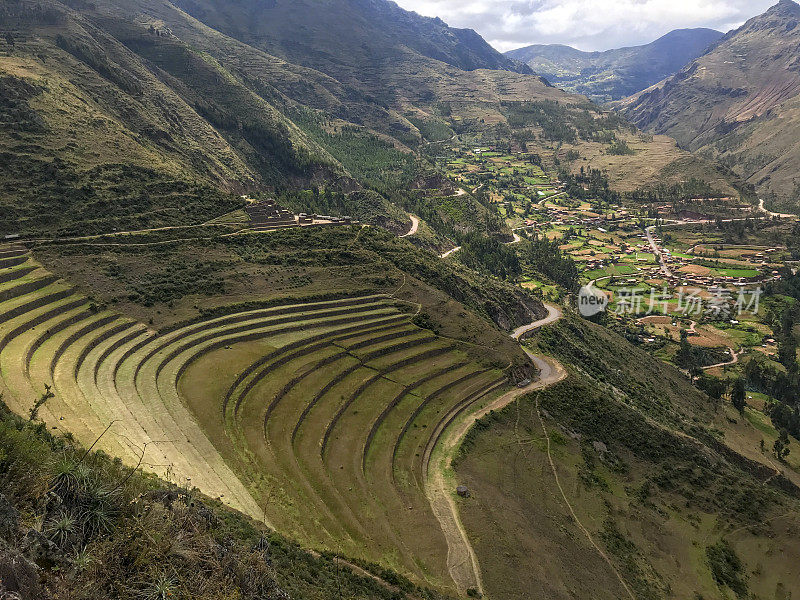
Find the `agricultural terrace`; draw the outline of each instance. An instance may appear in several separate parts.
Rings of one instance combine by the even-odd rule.
[[[464,412],[477,410],[508,389],[509,371],[476,363],[465,343],[438,336],[413,324],[418,307],[383,294],[275,306],[206,318],[159,332],[115,312],[101,308],[33,260],[24,248],[6,247],[0,256],[0,363],[5,400],[18,414],[30,414],[96,448],[184,485],[195,486],[310,546],[384,564],[442,589],[450,586],[446,541],[425,494],[424,482],[430,458],[447,425]]]

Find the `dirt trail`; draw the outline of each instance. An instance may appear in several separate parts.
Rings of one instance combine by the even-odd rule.
[[[709,370],[717,368],[721,368],[732,365],[737,364],[741,356],[745,353],[745,348],[741,349],[738,353],[731,347],[729,351],[732,357],[731,361],[724,362],[709,366],[703,367],[703,370]]]
[[[592,546],[605,561],[616,576],[627,593],[631,600],[637,600],[635,596],[616,567],[608,556],[596,542],[590,532],[580,521],[564,491],[551,453],[551,440],[541,415],[538,394],[535,403],[537,415],[541,425],[545,440],[546,440],[548,461],[560,494],[572,517],[578,527],[584,534]]]
[[[532,331],[551,324],[562,318],[563,314],[561,310],[558,306],[547,303],[543,303],[549,314],[544,318],[527,325],[518,328],[512,333],[511,337],[516,340],[520,340],[524,335]]]
[[[568,193],[566,192],[562,192],[549,196],[544,197],[539,203],[539,205],[543,206],[547,203],[546,202],[566,195]]]
[[[777,213],[770,211],[765,207],[765,203],[764,199],[759,199],[759,210],[766,214],[768,217],[784,219],[789,219],[796,218],[797,215],[782,213]]]
[[[461,246],[458,246],[440,255],[440,258],[444,259],[461,250]]]
[[[410,229],[407,233],[400,236],[398,236],[402,238],[409,237],[415,235],[418,231],[419,226],[420,222],[419,218],[413,215],[408,215],[412,223]]]
[[[458,509],[453,494],[452,472],[451,468],[453,457],[475,421],[492,411],[500,410],[524,395],[534,391],[544,389],[565,379],[568,373],[559,362],[554,359],[537,356],[524,349],[539,371],[539,378],[525,387],[511,390],[455,424],[445,432],[436,451],[436,458],[431,461],[426,480],[426,492],[435,515],[439,521],[448,545],[447,565],[452,578],[461,592],[472,589],[484,594],[481,571],[476,555],[458,514]],[[529,325],[518,328],[512,335],[514,340],[533,330],[551,324],[562,317],[561,309],[553,305],[547,305],[548,316]]]
[[[653,252],[658,259],[663,273],[669,278],[673,276],[673,274],[666,262],[665,256],[661,249],[655,241],[653,233],[656,226],[646,227],[646,234],[650,245]]]

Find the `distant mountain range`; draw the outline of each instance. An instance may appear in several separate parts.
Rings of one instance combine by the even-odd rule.
[[[641,127],[676,138],[681,146],[723,163],[756,186],[761,194],[782,201],[783,206],[796,208],[800,202],[800,138],[797,133],[800,129],[800,5],[790,0],[783,0],[765,13],[750,20],[739,29],[728,34],[709,52],[693,61],[672,77],[619,103],[619,109],[630,119]]]
[[[565,45],[533,45],[507,52],[507,57],[526,64],[534,71],[558,87],[585,95],[600,103],[623,98],[642,90],[675,73],[692,60],[698,57],[724,35],[716,30],[699,28],[675,30],[647,45],[608,50],[603,52],[584,52]]]

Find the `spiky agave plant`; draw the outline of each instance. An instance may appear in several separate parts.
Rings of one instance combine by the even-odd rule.
[[[175,577],[162,573],[157,576],[154,581],[137,585],[137,589],[134,593],[135,597],[144,600],[175,600],[179,597],[180,591],[180,587]]]
[[[82,573],[91,567],[96,561],[95,559],[85,546],[83,548],[77,551],[72,560],[72,566],[77,573]]]
[[[118,512],[113,501],[116,494],[107,490],[104,481],[96,473],[84,479],[74,499],[74,506],[80,517],[84,532],[88,538],[109,533],[113,529]]]
[[[73,542],[77,534],[78,528],[78,523],[75,517],[65,511],[59,511],[58,513],[46,521],[44,525],[44,532],[47,537],[60,548],[64,548]]]
[[[49,488],[50,492],[57,495],[63,499],[74,495],[80,487],[80,481],[77,462],[71,457],[67,456],[63,456],[56,461],[52,470],[52,475]]]

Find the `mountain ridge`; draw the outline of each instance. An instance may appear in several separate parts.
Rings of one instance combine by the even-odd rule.
[[[506,56],[523,62],[552,83],[567,90],[584,94],[597,101],[617,100],[646,88],[672,74],[705,51],[723,37],[723,33],[705,28],[674,30],[648,44],[587,53],[565,45],[533,45],[507,52]]]
[[[509,127],[510,102],[553,102],[582,123],[588,109],[584,99],[553,88],[538,76],[484,68],[466,71],[420,53],[379,33],[382,21],[362,20],[351,37],[340,43],[351,24],[349,12],[331,22],[313,14],[307,24],[283,1],[270,4],[286,16],[286,22],[262,18],[257,5],[241,1],[240,12],[226,13],[233,6],[209,0],[192,0],[195,14],[206,9],[205,22],[179,8],[191,0],[97,0],[92,3],[22,0],[0,8],[0,21],[13,32],[14,46],[2,41],[8,58],[0,67],[6,85],[0,99],[0,124],[6,132],[0,151],[9,172],[0,228],[5,233],[45,230],[72,235],[202,222],[240,206],[239,194],[328,185],[350,192],[367,187],[381,195],[382,213],[396,215],[383,224],[398,230],[406,226],[396,202],[409,204],[408,195],[421,187],[439,187],[446,196],[448,187],[422,155],[426,122],[473,132],[492,122],[495,141],[512,144],[516,125]],[[669,144],[646,144],[636,161],[652,163],[652,178],[678,160],[689,161],[713,181],[719,175]],[[642,183],[629,167],[604,156],[601,142],[588,154],[605,157],[612,181],[627,192]],[[478,36],[443,29],[438,21],[422,20],[451,41]],[[525,140],[540,139],[529,151],[553,152],[545,135],[526,130]],[[334,6],[382,6],[392,14],[392,5],[382,1],[340,0]],[[372,52],[376,42],[361,48],[373,36],[385,45],[380,56]],[[616,136],[633,136],[628,125],[615,124]],[[468,195],[471,215],[486,211]],[[52,170],[65,174],[61,182],[53,182]],[[355,45],[367,59],[349,54]],[[383,164],[373,163],[379,146]],[[469,56],[469,50],[458,42],[459,53]],[[466,222],[447,225],[469,230]],[[325,30],[326,36],[301,35]]]
[[[718,160],[757,187],[761,194],[781,202],[784,207],[795,206],[799,197],[795,177],[799,147],[792,133],[800,123],[800,54],[797,49],[800,38],[800,5],[790,0],[783,0],[764,13],[749,20],[740,28],[726,35],[715,48],[692,62],[677,74],[619,102],[616,106],[628,118],[642,128],[674,137],[682,147],[713,160]]]

